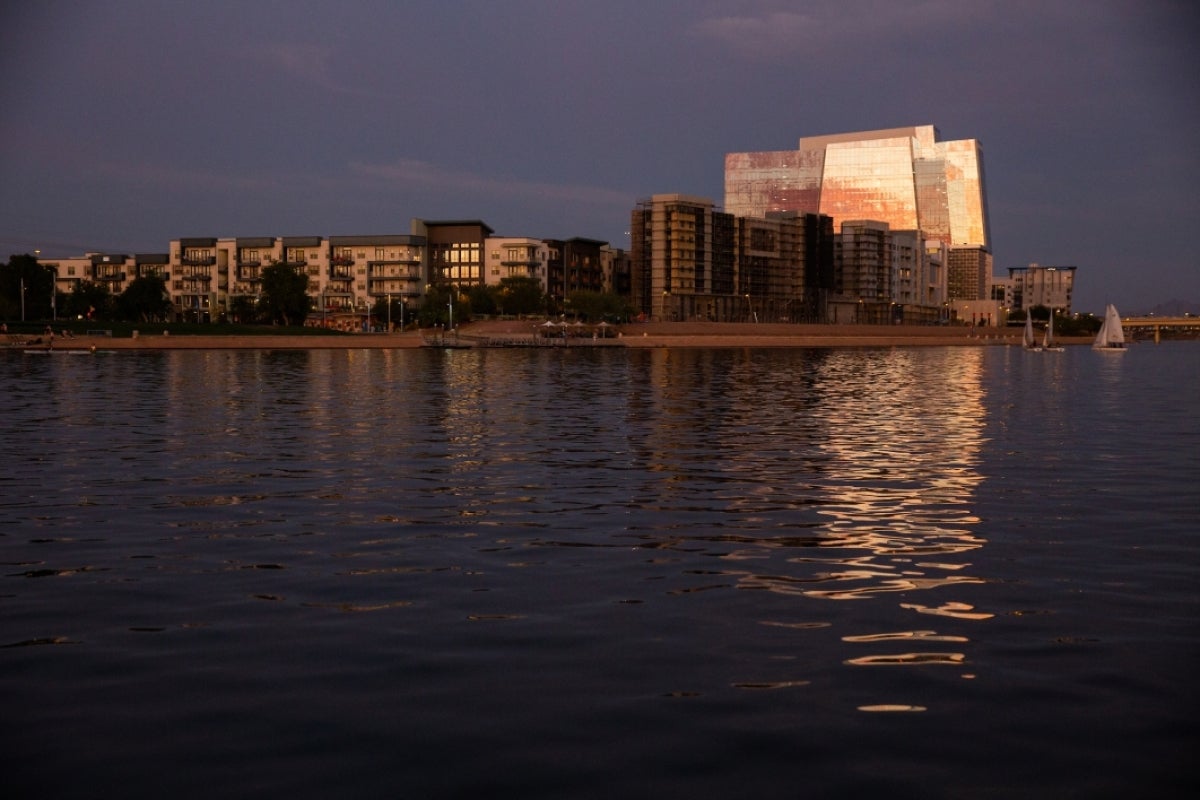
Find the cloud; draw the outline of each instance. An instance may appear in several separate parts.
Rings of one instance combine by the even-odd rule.
[[[294,42],[272,42],[256,47],[248,54],[250,58],[263,61],[277,70],[299,81],[333,93],[357,96],[377,96],[374,91],[339,81],[335,76],[331,66],[337,51],[327,46]]]
[[[635,198],[629,193],[586,185],[560,184],[514,179],[450,169],[421,160],[404,158],[390,163],[376,164],[353,162],[350,166],[351,171],[361,176],[367,176],[392,183],[436,188],[452,194],[517,199],[536,199],[615,207],[626,209],[633,207]]]
[[[231,174],[218,171],[198,170],[147,162],[123,162],[107,160],[95,164],[90,171],[111,182],[135,185],[142,188],[154,188],[164,191],[178,192],[184,189],[191,190],[235,192],[277,191],[280,187],[281,178],[262,174],[244,173]]]
[[[715,40],[737,53],[750,58],[761,58],[802,51],[823,31],[819,20],[810,15],[796,12],[777,11],[754,16],[728,16],[703,19],[691,27],[691,34]]]
[[[992,0],[927,0],[917,3],[898,3],[892,0],[843,0],[839,2],[810,2],[803,4],[803,11],[763,8],[757,2],[740,14],[708,17],[695,23],[688,31],[693,36],[713,40],[740,55],[752,60],[770,60],[785,56],[824,55],[848,52],[862,52],[867,46],[882,40],[903,43],[908,36],[917,36],[924,42],[937,31],[950,27],[984,25],[994,12],[995,4]]]

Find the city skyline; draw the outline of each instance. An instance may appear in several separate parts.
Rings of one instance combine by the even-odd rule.
[[[174,6],[140,2],[51,3],[0,11],[10,38],[0,55],[0,96],[6,143],[0,155],[0,255],[41,250],[48,255],[152,251],[178,236],[403,234],[411,217],[482,219],[505,236],[590,237],[628,248],[628,211],[639,199],[668,191],[721,199],[725,154],[786,148],[803,135],[937,123],[943,139],[977,138],[986,152],[995,274],[1032,263],[1078,265],[1077,309],[1098,311],[1110,300],[1134,310],[1170,300],[1200,301],[1200,269],[1188,238],[1200,205],[1192,188],[1200,178],[1193,132],[1200,116],[1194,41],[1198,18],[1188,3],[1095,3],[1084,16],[1070,3],[815,3],[747,2],[408,4],[403,8],[312,2]]]

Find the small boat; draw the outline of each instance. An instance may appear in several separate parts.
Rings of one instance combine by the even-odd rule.
[[[1105,352],[1118,353],[1126,351],[1126,342],[1120,317],[1114,305],[1109,303],[1106,308],[1105,315],[1102,325],[1093,343],[1093,349]]]
[[[1054,314],[1052,310],[1050,317],[1043,339],[1042,350],[1050,352],[1062,352],[1066,349],[1063,346],[1055,344],[1053,336],[1053,322]]]
[[[1025,326],[1022,339],[1024,348],[1028,351],[1035,352],[1040,352],[1043,348],[1036,343],[1032,323],[1032,318],[1027,310]]]

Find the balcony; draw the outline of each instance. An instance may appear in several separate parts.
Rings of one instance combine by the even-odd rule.
[[[330,267],[329,276],[330,280],[337,281],[350,281],[354,280],[354,271],[352,267],[338,265]]]
[[[352,266],[355,260],[349,256],[334,256],[330,261],[331,264],[337,266]]]
[[[216,264],[216,256],[204,256],[200,257],[188,256],[184,256],[180,261],[181,265],[186,266],[212,266]]]
[[[373,259],[367,262],[369,268],[378,265],[418,265],[422,262],[420,256],[416,254],[410,254],[406,255],[399,255],[393,258],[379,258]]]
[[[502,258],[499,264],[504,267],[538,267],[542,263],[535,252],[522,257],[514,258]]]

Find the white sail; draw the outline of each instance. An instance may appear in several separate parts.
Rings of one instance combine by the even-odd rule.
[[[1053,334],[1053,323],[1054,315],[1052,310],[1047,327],[1044,334],[1043,343],[1043,351],[1059,352],[1064,350],[1063,346],[1055,345]]]
[[[1022,339],[1024,347],[1028,349],[1031,349],[1035,347],[1035,339],[1032,324],[1032,318],[1028,311],[1026,313],[1026,321]]]
[[[1125,346],[1125,339],[1120,317],[1114,305],[1108,304],[1106,308],[1105,317],[1100,330],[1093,344],[1093,348],[1109,351],[1116,351],[1123,350]]]

